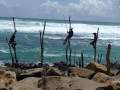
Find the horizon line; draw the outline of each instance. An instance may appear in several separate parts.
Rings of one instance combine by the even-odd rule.
[[[71,20],[72,23],[80,23],[87,24],[91,24],[95,25],[93,24],[104,25],[120,25],[120,22],[113,22],[109,21],[111,22],[107,21],[102,21],[88,20]],[[45,20],[49,22],[53,22],[58,21],[62,23],[69,23],[69,20],[67,19],[56,19],[42,18],[44,19],[39,18],[25,17],[14,17],[16,19],[20,19],[29,20],[40,21],[40,20],[44,21]],[[7,19],[11,19],[11,21],[13,17],[7,17],[0,16],[0,19],[4,19],[3,20]]]

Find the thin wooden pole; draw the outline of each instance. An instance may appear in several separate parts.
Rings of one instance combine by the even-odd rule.
[[[66,51],[66,64],[68,64],[68,44],[67,42]]]
[[[71,16],[69,16],[69,29],[71,29]]]
[[[42,34],[40,31],[40,37],[41,49],[41,66],[43,66],[44,60],[44,36],[46,25],[46,21],[44,21],[44,26]]]
[[[76,50],[74,53],[74,66],[76,66],[76,62],[75,64],[76,60]]]
[[[102,60],[102,53],[100,56],[100,64]]]
[[[79,69],[81,66],[81,61],[80,57],[78,57],[78,61]]]
[[[82,65],[82,69],[84,66],[84,59],[83,52],[81,52],[81,57]]]
[[[110,73],[110,54],[111,48],[111,44],[108,44],[106,56],[106,60],[107,68],[108,73]]]
[[[17,54],[16,51],[16,47],[12,50],[14,50],[14,52],[16,64],[18,64]]]
[[[10,54],[12,61],[12,65],[14,65],[15,61],[14,63],[14,58],[12,54],[11,46],[10,45],[7,37],[6,36],[6,40],[9,48]]]
[[[16,49],[16,42],[12,43],[14,44],[14,48],[13,48],[15,59],[16,64],[18,64],[17,54]],[[16,31],[16,26],[14,17],[13,18],[13,19],[14,31],[15,29],[14,34],[16,34],[17,30]]]
[[[17,31],[16,28],[15,20],[13,16],[13,20],[14,30]]]
[[[68,41],[70,53],[69,58],[70,67],[71,65],[71,55],[72,51],[70,41],[69,39]]]
[[[95,42],[94,53],[94,60],[96,63],[96,44]]]

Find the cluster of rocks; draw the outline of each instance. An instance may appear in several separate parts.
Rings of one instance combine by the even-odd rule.
[[[44,66],[50,66],[47,64],[43,64],[43,65],[40,63],[37,64],[33,63],[27,63],[29,64],[23,63],[19,63],[12,65],[14,64],[9,63],[5,63],[5,66],[9,67],[13,67],[23,69],[27,69],[40,68]]]
[[[91,62],[84,68],[72,67],[68,67],[65,65],[63,65],[65,63],[58,64],[58,67],[56,63],[55,67],[36,68],[29,69],[23,70],[22,70],[18,73],[12,72],[15,70],[10,71],[6,70],[0,70],[0,88],[3,88],[1,90],[120,90],[120,87],[119,74],[116,76],[114,72],[110,71],[109,74],[105,65],[99,64],[95,62]],[[62,65],[63,67],[59,67]],[[65,69],[62,68],[66,67],[65,68]],[[86,85],[87,83],[88,85],[88,86]],[[47,89],[42,89],[45,88]],[[57,67],[59,68],[56,68]]]
[[[107,67],[105,65],[99,64],[93,61],[91,62],[84,68],[79,68],[73,67],[75,68],[70,68],[69,73],[69,75],[73,77],[75,76],[80,77],[87,78],[94,81],[99,83],[103,83],[107,85],[108,86],[103,87],[99,87],[95,90],[120,90],[120,80],[119,82],[120,78],[118,73],[120,72],[118,70],[114,71],[111,70],[108,74]]]

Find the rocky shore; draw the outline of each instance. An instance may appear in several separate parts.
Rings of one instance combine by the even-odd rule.
[[[0,90],[120,90],[120,80],[119,82],[120,76],[119,69],[111,69],[110,73],[107,72],[107,68],[105,65],[96,63],[97,62],[91,61],[86,67],[82,68],[70,66],[69,67],[64,65],[64,63],[54,64],[54,66],[48,66],[48,65],[44,67],[37,67],[24,69],[11,67],[8,66],[0,68]]]

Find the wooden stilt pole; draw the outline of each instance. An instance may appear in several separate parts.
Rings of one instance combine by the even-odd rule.
[[[111,48],[111,44],[108,44],[106,56],[106,59],[107,69],[108,75],[110,72],[110,54]]]

